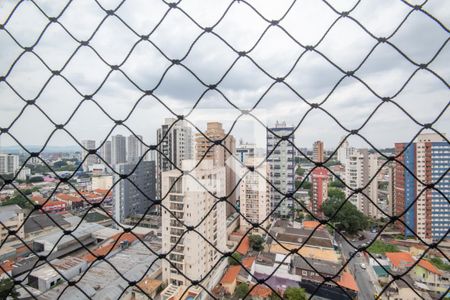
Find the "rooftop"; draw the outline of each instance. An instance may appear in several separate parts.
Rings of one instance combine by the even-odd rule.
[[[249,237],[247,236],[245,236],[240,242],[236,250],[236,252],[237,252],[243,255],[246,255],[249,249],[249,245],[250,245],[249,241]]]
[[[241,268],[241,266],[239,265],[233,265],[229,267],[222,278],[220,282],[222,284],[228,284],[232,283],[236,280]]]
[[[6,221],[17,216],[18,213],[22,212],[22,208],[19,206],[15,204],[12,205],[0,206],[0,222]]]
[[[409,252],[386,252],[385,254],[386,256],[390,261],[393,266],[397,268],[402,268],[410,266],[416,261],[414,259]]]
[[[304,258],[298,255],[294,255],[292,261],[293,266],[300,269],[305,270],[313,271],[318,273],[323,276],[331,275],[333,276],[339,273],[342,266],[339,264],[321,260],[310,258]]]
[[[141,243],[135,243],[125,249],[108,258],[109,264],[104,261],[99,262],[93,265],[85,275],[81,279],[77,285],[92,299],[96,300],[111,299],[118,299],[128,284],[124,277],[129,281],[141,281],[143,277],[152,278],[154,273],[160,268],[161,261],[157,259],[157,256],[153,255],[147,247]],[[45,300],[55,299],[59,297],[66,300],[77,300],[86,299],[86,296],[75,287],[68,286],[65,282],[50,290],[39,298]],[[150,247],[159,252],[154,246]],[[111,268],[112,264],[116,269]],[[73,280],[78,280],[78,277]]]
[[[37,231],[42,230],[49,227],[56,227],[56,223],[57,224],[62,227],[66,227],[70,226],[70,223],[65,220],[61,215],[57,214],[32,214],[26,221],[24,227],[25,233],[31,233]]]
[[[354,291],[358,291],[358,287],[356,282],[353,276],[348,272],[344,271],[341,276],[340,280],[337,282],[340,286]]]
[[[434,273],[435,274],[441,275],[444,273],[441,271],[431,263],[429,261],[422,259],[418,262],[418,264],[419,266],[425,269],[430,272]]]

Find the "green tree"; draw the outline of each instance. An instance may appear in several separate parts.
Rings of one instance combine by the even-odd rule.
[[[18,195],[12,197],[7,200],[2,202],[1,205],[2,206],[17,204],[18,205],[22,208],[27,209],[31,209],[33,208],[33,204],[30,201],[20,194],[16,194]]]
[[[390,244],[388,244],[384,242],[379,240],[375,240],[372,245],[368,248],[368,251],[373,254],[383,254],[386,252],[398,252],[399,250],[397,246]]]
[[[345,188],[345,187],[344,183],[339,180],[334,180],[332,181],[331,181],[329,185],[330,187],[341,188]]]
[[[333,199],[337,199],[344,200],[345,198],[345,192],[338,188],[331,188],[331,186],[328,190],[328,198]]]
[[[232,265],[238,265],[239,263],[242,259],[242,258],[241,254],[240,254],[236,252],[234,252],[229,258],[229,264]]]
[[[323,203],[322,209],[324,214],[330,219],[331,223],[334,223],[336,228],[339,230],[344,230],[350,234],[355,234],[360,231],[367,229],[369,224],[368,219],[366,216],[356,209],[356,207],[348,201],[346,201],[343,199],[330,198]],[[344,200],[346,202],[343,204]]]
[[[19,295],[17,291],[15,290],[14,283],[10,278],[7,278],[0,280],[0,299],[7,299],[8,296],[12,297],[13,299],[17,299],[17,298]]]
[[[264,246],[264,238],[259,235],[250,235],[249,238],[250,247],[254,250],[256,251],[260,251],[263,250]]]
[[[441,258],[437,257],[432,257],[434,258],[429,259],[430,262],[440,269],[445,271],[450,272],[450,264],[445,263]]]
[[[304,176],[305,172],[305,170],[299,166],[298,166],[296,170],[296,174],[300,176]]]
[[[306,181],[302,183],[302,181],[296,181],[295,184],[296,185],[296,189],[298,189],[300,187],[302,189],[310,189],[311,187],[311,183]]]
[[[307,298],[306,294],[304,290],[305,289],[294,287],[288,287],[285,291],[283,297],[288,300],[306,300]]]
[[[42,176],[35,176],[30,178],[29,178],[28,182],[32,183],[43,182],[44,180]]]
[[[240,283],[236,288],[234,296],[238,299],[244,299],[244,297],[248,294],[249,290],[249,285],[245,283]]]

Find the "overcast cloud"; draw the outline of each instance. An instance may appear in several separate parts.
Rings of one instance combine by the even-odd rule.
[[[47,28],[33,50],[52,70],[62,70],[61,74],[83,95],[96,93],[94,99],[114,119],[125,119],[143,94],[140,90],[155,90],[153,94],[176,114],[187,114],[203,94],[197,107],[214,111],[233,108],[218,91],[210,91],[182,66],[171,64],[160,51],[171,59],[184,59],[182,63],[205,84],[215,84],[222,79],[217,87],[230,102],[242,109],[250,109],[260,100],[255,115],[271,127],[277,119],[296,126],[310,108],[299,96],[311,102],[323,102],[322,107],[335,117],[349,130],[359,128],[381,102],[367,87],[353,77],[344,78],[330,96],[329,93],[345,75],[315,51],[306,53],[296,62],[303,50],[292,38],[304,45],[316,45],[339,16],[322,1],[312,0],[297,1],[280,25],[268,28],[268,23],[245,3],[233,3],[225,16],[213,30],[223,41],[213,34],[204,32],[179,10],[173,8],[158,27],[152,31],[169,8],[163,1],[127,0],[115,12],[132,30],[128,29],[116,16],[108,17],[89,43],[108,64],[120,66],[126,77],[119,71],[112,71],[89,47],[80,47],[71,58],[80,41],[89,39],[106,14],[93,0],[73,1],[58,20],[72,36],[55,22]],[[25,99],[36,99],[36,104],[57,124],[66,123],[77,106],[78,110],[65,127],[78,140],[87,139],[104,140],[115,124],[92,102],[83,100],[76,90],[59,76],[53,76],[44,89],[42,88],[52,74],[33,53],[24,53],[11,70],[11,65],[23,51],[4,30],[0,30],[0,76],[9,73],[5,82],[0,82],[0,127],[7,128],[20,113],[20,117],[9,130],[23,145],[43,145],[55,127],[35,106],[24,108],[25,104],[12,89]],[[445,43],[444,47],[429,66],[445,83],[426,70],[418,70],[394,100],[421,123],[432,122],[449,103],[450,49],[448,32],[423,13],[414,11],[389,41],[416,63],[428,63]],[[416,70],[415,66],[388,44],[379,44],[355,74],[377,94],[384,97],[395,95]],[[344,18],[337,21],[316,49],[345,71],[356,69],[378,42],[352,20]],[[392,103],[385,103],[360,132],[377,147],[392,147],[394,142],[410,140],[420,128]],[[363,0],[350,15],[377,37],[389,37],[412,9],[400,1],[384,0]],[[313,110],[305,118],[296,133],[297,147],[310,147],[315,139],[325,140],[327,150],[335,147],[346,132],[323,111]],[[26,1],[19,6],[5,26],[18,43],[25,47],[33,45],[49,21],[31,2]],[[172,113],[153,96],[144,96],[125,124],[151,144],[155,142],[156,128]],[[178,5],[202,27],[215,25],[230,5],[231,1],[185,0]],[[267,20],[280,20],[293,1],[248,1]],[[450,24],[450,1],[430,0],[423,7],[448,28]],[[195,109],[191,119],[200,129],[205,127],[205,119],[220,120],[229,128],[233,119],[217,113],[205,114],[203,110],[196,118]],[[58,16],[67,2],[38,0],[37,3],[48,16]],[[50,138],[50,145],[76,145],[75,141],[64,132],[59,131]],[[18,1],[0,0],[0,23],[4,23]],[[252,134],[245,130],[249,121],[238,122],[232,132],[237,138],[252,139]],[[438,131],[450,133],[450,119],[448,109],[434,126]],[[339,11],[349,11],[356,1],[333,0],[329,2]],[[0,134],[0,146],[16,145],[14,141],[5,134]],[[280,82],[269,88],[274,82],[262,69],[273,77],[285,77],[292,89]],[[98,1],[107,9],[115,9],[121,1]],[[150,39],[160,50],[147,41],[142,41],[131,30],[143,35],[151,33]],[[360,138],[351,138],[351,145],[363,147],[367,146]],[[248,57],[240,58],[232,49],[250,52]],[[131,134],[127,129],[118,126],[113,133]],[[421,1],[408,1],[414,5]],[[233,63],[233,68],[223,77]]]

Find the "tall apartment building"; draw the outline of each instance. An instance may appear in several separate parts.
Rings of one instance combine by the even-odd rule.
[[[351,154],[352,156],[356,150],[356,149],[352,147],[350,147],[349,143],[346,139],[338,149],[337,152],[337,159],[342,165],[346,166],[347,162],[347,160]],[[345,137],[344,136],[341,140],[342,143],[342,141]]]
[[[237,183],[236,176],[236,162],[233,156],[236,152],[236,146],[234,137],[230,134],[225,138],[226,134],[220,122],[207,122],[207,129],[204,135],[197,133],[195,139],[195,158],[197,161],[204,160],[211,160],[216,167],[225,167],[226,191],[226,195],[229,202],[226,207],[227,217],[236,212],[236,209],[232,206],[229,203],[236,205],[237,193],[235,188]],[[210,146],[213,144],[208,140],[217,141],[221,140],[224,147],[217,145]]]
[[[320,216],[321,214],[322,203],[328,198],[328,191],[329,173],[327,169],[322,167],[318,167],[313,169],[311,173],[311,210],[315,215]],[[313,145],[313,162],[324,162],[324,143],[321,141],[316,141]]]
[[[295,162],[294,158],[295,154],[295,149],[293,145],[295,140],[293,132],[295,127],[285,125],[286,123],[277,121],[274,127],[267,131],[267,155],[270,155],[267,160],[270,170],[269,178],[271,183],[281,192],[277,192],[274,188],[271,188],[271,210],[273,210],[284,197],[281,193],[290,193],[295,190],[295,185],[294,168]],[[293,203],[293,199],[285,198],[277,209],[278,214],[286,216],[291,213]],[[290,135],[287,140],[281,140],[281,138]]]
[[[173,286],[190,286],[191,282],[185,276],[193,280],[202,280],[222,256],[214,247],[222,251],[226,251],[226,210],[224,201],[217,203],[217,199],[210,194],[209,191],[219,198],[226,195],[225,166],[215,166],[212,160],[205,160],[190,174],[194,177],[184,176],[177,180],[180,175],[180,170],[173,170],[162,173],[162,192],[169,195],[163,202],[170,212],[162,208],[162,253],[169,253],[168,258],[175,268],[165,260],[162,261],[162,276],[164,281]],[[193,160],[187,160],[182,162],[183,169],[192,169],[198,161]],[[186,231],[186,227],[179,220],[187,226],[199,226],[195,228],[202,236],[192,231]],[[201,282],[205,287],[209,287],[210,276]],[[195,177],[201,184],[194,179]]]
[[[369,198],[360,193],[353,194],[350,198],[351,203],[355,205],[361,212],[368,216],[375,218],[379,217],[379,210],[371,202],[371,200],[378,205],[378,181],[375,175],[378,169],[378,154],[369,154],[368,149],[356,149],[347,159],[347,163],[345,171],[345,182],[351,189],[347,188],[346,193],[347,197],[351,195],[353,190],[364,188],[363,191]]]
[[[112,153],[111,155],[112,148],[111,150],[112,145],[111,141],[106,141],[103,145],[100,150],[100,154],[104,161],[106,161],[106,163],[111,164]]]
[[[266,227],[269,221],[267,217],[270,213],[270,186],[267,182],[266,178],[269,170],[266,162],[260,163],[265,160],[263,158],[247,157],[244,163],[246,167],[241,169],[240,196],[240,226],[242,230],[247,230],[255,223],[261,224],[261,227]],[[252,168],[256,171],[249,171],[248,167]]]
[[[314,214],[319,217],[322,212],[322,205],[324,201],[328,199],[328,191],[329,173],[327,169],[322,167],[318,167],[311,171],[311,209]]]
[[[141,141],[143,141],[143,137],[141,135],[133,136],[135,135],[131,135],[127,137],[127,161],[128,163],[137,162],[143,155],[144,151],[143,144]]]
[[[0,174],[15,174],[16,172],[19,168],[19,156],[17,155],[0,153]]]
[[[324,162],[324,145],[322,141],[315,141],[313,145],[313,161],[318,162]]]
[[[397,158],[402,164],[396,162],[394,173],[394,204],[396,215],[401,215],[406,211],[402,218],[409,228],[403,228],[405,236],[413,236],[413,231],[420,237],[426,239],[438,240],[445,235],[450,227],[450,205],[444,197],[450,198],[450,173],[447,172],[450,166],[450,144],[445,141],[440,135],[433,133],[423,133],[418,136],[415,141],[408,146],[408,143],[395,143],[395,155],[401,155]],[[442,192],[429,189],[422,192],[426,187],[414,178],[414,175],[425,184],[433,184],[444,175],[444,177],[434,186]],[[447,234],[447,239],[450,238]]]
[[[114,166],[118,164],[125,163],[126,161],[126,137],[118,134],[119,135],[112,136],[111,147],[111,164]]]
[[[141,161],[136,167],[136,163],[124,163],[116,165],[116,171],[120,174],[132,174],[126,179],[120,179],[119,175],[114,174],[114,182],[118,182],[113,189],[113,213],[114,219],[122,223],[124,219],[137,214],[142,214],[146,213],[148,208],[152,203],[151,199],[155,199],[155,166],[154,162],[148,161]]]
[[[181,168],[183,160],[189,160],[193,159],[193,146],[192,129],[185,120],[177,120],[173,118],[166,118],[163,125],[157,131],[158,152],[156,152],[157,177],[157,193],[158,197],[161,197],[161,173],[167,171],[177,168]],[[156,151],[150,151],[149,153],[155,152]]]
[[[83,171],[87,172],[89,170],[89,166],[96,164],[98,162],[98,158],[97,155],[91,155],[87,152],[90,150],[96,149],[96,144],[95,140],[82,140],[82,146],[86,149],[82,149],[82,159],[86,158],[82,165]]]

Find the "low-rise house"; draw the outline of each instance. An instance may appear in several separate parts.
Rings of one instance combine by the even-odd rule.
[[[392,282],[385,292],[384,291],[384,296],[388,299],[401,300],[405,299],[412,300],[430,300],[432,299],[428,293],[419,289],[419,288],[414,285],[414,281],[407,275],[401,277],[401,279]]]
[[[340,277],[339,272],[342,266],[336,263],[332,263],[325,261],[313,259],[305,259],[300,256],[295,255],[291,261],[291,273],[300,276],[302,280],[307,280],[312,282],[321,283],[324,279],[324,277],[333,277],[336,275],[338,275],[335,280],[336,282]]]
[[[414,267],[412,271],[409,273],[412,278],[417,281],[426,285],[430,291],[441,293],[446,291],[450,285],[450,277],[448,273],[447,274],[440,270],[427,260],[421,259]]]
[[[415,262],[415,260],[410,253],[406,252],[386,252],[385,254],[387,258],[389,261],[391,270],[395,272],[402,271],[409,269]]]
[[[84,207],[85,203],[84,199],[83,199],[78,195],[67,194],[61,193],[59,193],[55,195],[55,200],[66,202],[68,207],[72,208],[70,209],[75,209]]]

